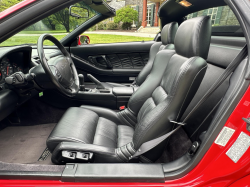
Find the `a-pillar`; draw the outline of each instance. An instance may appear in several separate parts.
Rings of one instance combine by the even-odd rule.
[[[145,28],[147,25],[147,0],[143,0],[143,13],[142,22],[142,26]]]
[[[159,26],[158,21],[159,20],[158,17],[158,12],[160,4],[160,2],[156,2],[155,5],[155,17],[154,26],[157,27]]]

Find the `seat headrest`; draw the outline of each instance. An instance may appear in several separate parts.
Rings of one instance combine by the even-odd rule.
[[[189,58],[194,56],[198,56],[204,58],[202,59],[207,59],[210,44],[211,36],[211,31],[212,27],[211,24],[211,20],[209,16],[201,16],[184,21],[179,27],[176,34],[175,39],[175,43],[174,41],[176,53],[182,56]]]
[[[164,26],[161,32],[161,40],[163,45],[171,44],[175,44],[174,43],[175,36],[178,28],[178,23],[176,22],[172,22]]]

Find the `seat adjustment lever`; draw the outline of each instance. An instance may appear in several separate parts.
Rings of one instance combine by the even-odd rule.
[[[90,152],[86,152],[70,151],[62,151],[61,155],[60,162],[65,163],[78,163],[87,162],[91,162],[94,156],[94,154]]]

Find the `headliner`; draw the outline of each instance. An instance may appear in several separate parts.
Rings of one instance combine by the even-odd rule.
[[[175,1],[177,0],[166,0],[162,5],[159,10],[158,14],[161,19],[162,23],[162,25],[164,25],[170,22],[175,21],[179,22],[180,23],[182,22],[184,17],[189,14],[195,12],[213,7],[221,6],[225,6],[227,4],[223,1],[225,0],[187,0],[194,5],[188,8],[182,6]]]

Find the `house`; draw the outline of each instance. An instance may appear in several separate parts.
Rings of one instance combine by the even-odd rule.
[[[141,26],[145,28],[146,27],[159,27],[159,19],[157,14],[160,6],[165,0],[150,0],[152,1],[144,0],[125,0],[125,6],[130,6],[135,8],[139,13],[139,23],[141,23]]]
[[[112,1],[108,1],[110,6],[116,9],[117,10],[124,6],[130,6],[137,10],[139,14],[139,18],[137,24],[141,24],[144,27],[159,27],[159,19],[157,15],[158,10],[160,6],[164,0],[150,0],[152,1],[144,0],[110,0]]]

